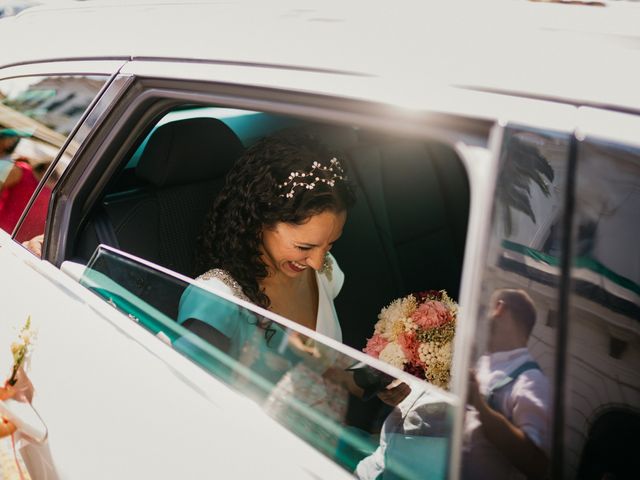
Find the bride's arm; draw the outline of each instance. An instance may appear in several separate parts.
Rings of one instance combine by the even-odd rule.
[[[200,320],[193,318],[189,318],[182,323],[184,327],[201,338],[207,341],[217,348],[224,352],[228,352],[230,347],[231,339],[220,332],[220,331],[208,324]]]

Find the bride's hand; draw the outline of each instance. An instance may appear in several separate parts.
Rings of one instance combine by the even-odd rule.
[[[387,404],[391,406],[396,406],[400,403],[411,393],[411,388],[405,383],[401,381],[399,384],[397,380],[387,386],[384,390],[380,391],[377,395],[380,400]]]

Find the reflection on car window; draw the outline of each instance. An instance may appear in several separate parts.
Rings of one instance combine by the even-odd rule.
[[[13,231],[50,164],[54,160],[69,134],[105,82],[106,77],[72,76],[26,77],[0,81],[0,227],[9,233]],[[42,241],[51,191],[57,180],[56,175],[49,175],[33,204],[17,238],[36,254]],[[70,159],[63,159],[67,164]]]
[[[475,351],[477,355],[469,381],[469,405],[464,423],[462,478],[508,478],[521,475],[542,479],[549,468],[551,455],[551,429],[556,326],[553,321],[557,307],[561,248],[559,223],[563,207],[569,146],[569,136],[514,127],[505,130],[500,159],[501,166],[497,186],[492,228],[477,317],[478,321]],[[494,428],[498,420],[511,425],[512,429],[499,431]],[[511,435],[516,431],[520,433],[517,438]]]
[[[100,247],[88,265],[80,282],[220,380],[262,406],[265,412],[296,435],[360,478],[375,478],[382,473],[394,478],[424,478],[425,471],[431,473],[430,478],[447,478],[454,397],[391,367],[375,368],[365,356],[312,332],[305,334],[272,318],[262,315],[251,305],[229,299],[110,248]],[[347,395],[373,396],[394,381],[405,382],[410,391],[409,396],[395,408],[385,407],[370,414],[364,425],[354,426],[346,416]]]
[[[632,478],[637,475],[637,449],[633,446],[640,433],[640,384],[638,336],[640,317],[640,252],[638,248],[640,199],[640,149],[586,139],[579,145],[576,181],[576,213],[574,223],[575,235],[572,265],[572,293],[570,297],[569,332],[567,351],[567,379],[564,395],[567,406],[564,437],[575,439],[572,455],[568,455],[566,468],[570,475],[579,478]]]

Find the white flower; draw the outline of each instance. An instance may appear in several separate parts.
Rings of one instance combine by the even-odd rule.
[[[432,365],[435,363],[442,365],[450,365],[452,357],[452,342],[447,342],[441,345],[434,342],[427,342],[419,346],[418,350],[420,359],[423,362],[427,365]]]
[[[20,338],[21,338],[24,345],[27,346],[33,343],[34,343],[36,335],[34,331],[29,328],[30,329],[23,329],[20,334]]]
[[[452,342],[449,341],[445,343],[438,348],[437,354],[437,358],[439,362],[446,365],[450,365],[452,358]]]
[[[402,369],[407,360],[401,347],[397,344],[392,342],[385,346],[385,347],[380,353],[379,359],[396,367]]]
[[[418,326],[410,317],[403,319],[404,329],[405,332],[408,332],[417,331],[419,327]]]
[[[374,334],[379,334],[391,341],[395,340],[397,334],[405,329],[406,322],[416,308],[416,298],[412,295],[403,298],[394,300],[388,307],[383,308],[378,316],[379,320],[375,325]]]

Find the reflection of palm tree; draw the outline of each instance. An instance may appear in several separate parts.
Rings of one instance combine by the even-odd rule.
[[[512,210],[516,210],[526,214],[536,224],[536,217],[531,205],[531,186],[532,182],[538,185],[545,196],[550,196],[548,183],[554,180],[554,171],[550,164],[535,146],[526,143],[515,135],[508,135],[503,146],[501,158],[502,171],[498,180],[497,193],[499,204],[502,205],[505,234],[510,235],[513,229]]]

